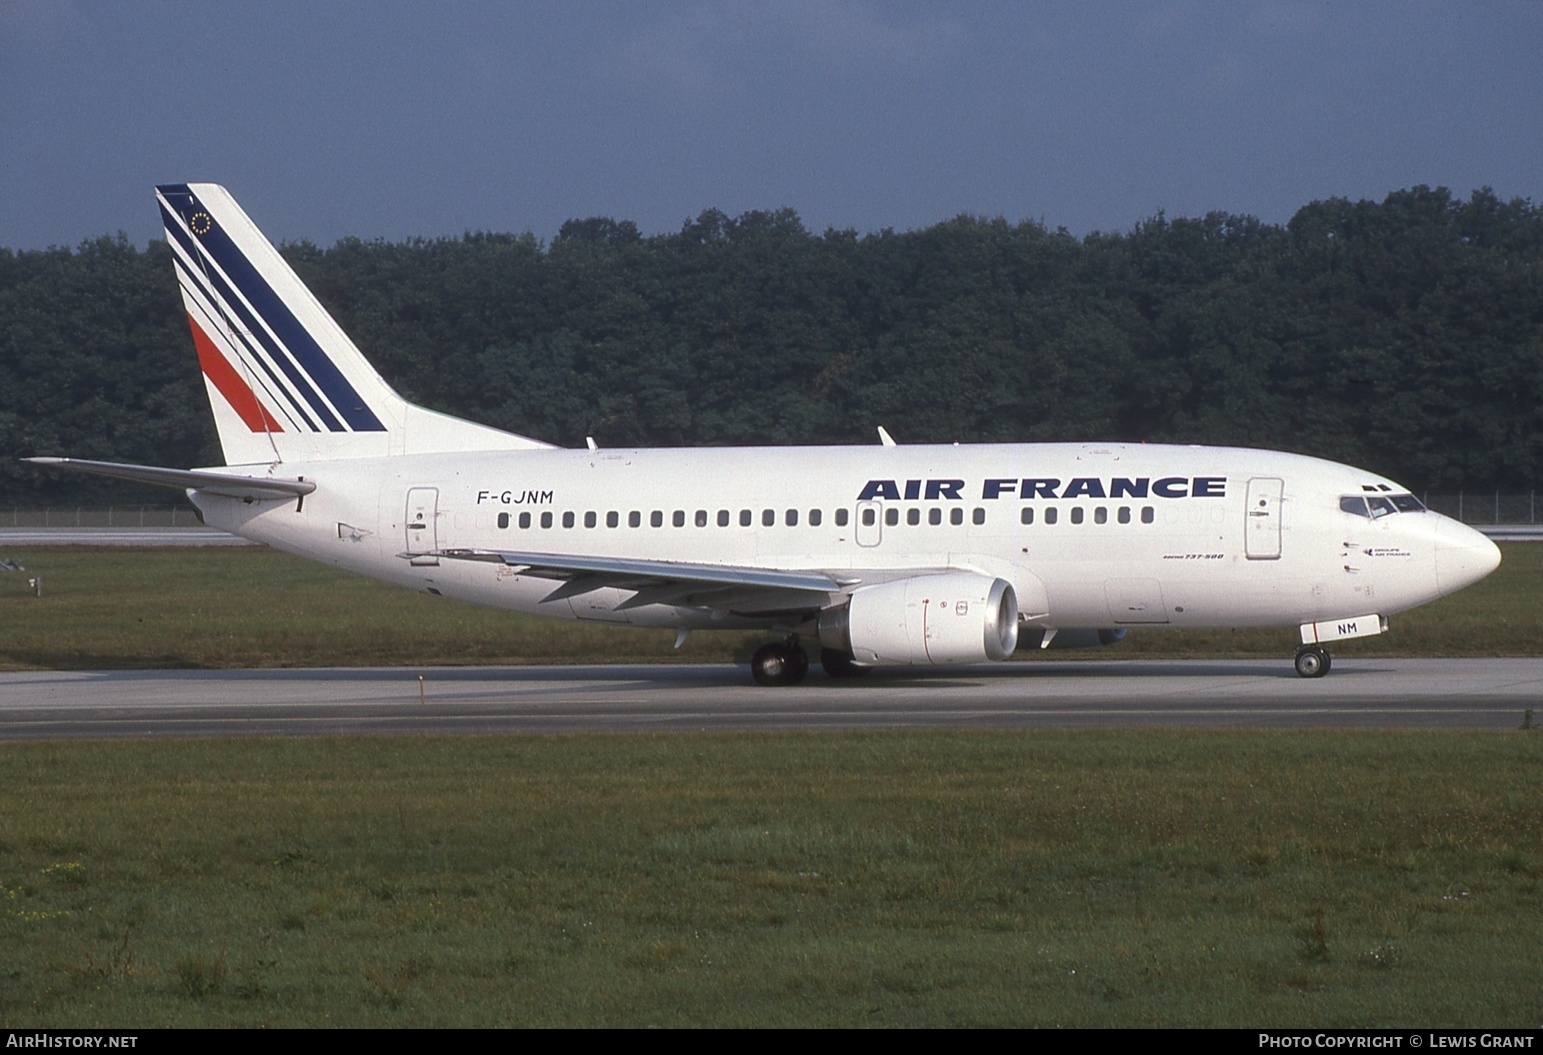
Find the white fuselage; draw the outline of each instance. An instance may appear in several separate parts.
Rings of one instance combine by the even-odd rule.
[[[201,493],[193,495],[209,524],[305,557],[442,596],[543,615],[684,628],[750,626],[797,630],[784,615],[756,616],[703,607],[652,605],[617,611],[629,592],[611,587],[548,602],[554,584],[508,566],[423,556],[448,549],[510,551],[824,572],[851,586],[899,578],[927,569],[971,570],[1012,583],[1024,626],[1045,628],[1153,626],[1226,627],[1305,624],[1365,613],[1395,614],[1458,589],[1493,570],[1499,554],[1484,535],[1423,509],[1370,516],[1343,511],[1342,499],[1405,492],[1379,475],[1310,457],[1261,450],[1151,445],[1033,444],[1008,445],[503,451],[283,463],[283,472],[318,484],[304,500],[243,501]]]
[[[43,456],[39,464],[183,488],[210,525],[334,566],[447,597],[541,615],[675,628],[752,627],[786,635],[757,649],[750,668],[762,685],[794,685],[810,666],[799,636],[818,640],[820,663],[832,677],[856,676],[869,667],[999,661],[1021,646],[1077,647],[1114,641],[1129,627],[1297,626],[1302,639],[1294,663],[1302,677],[1320,677],[1330,669],[1324,642],[1381,633],[1388,616],[1459,589],[1497,567],[1498,549],[1476,531],[1431,512],[1389,480],[1357,469],[1303,456],[1261,450],[1121,444],[896,445],[882,428],[880,446],[570,451],[413,405],[390,387],[223,186],[161,184],[156,196],[226,466],[197,470]]]

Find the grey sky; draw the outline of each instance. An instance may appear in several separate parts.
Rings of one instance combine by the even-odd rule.
[[[918,228],[963,212],[1036,219],[1077,232],[1124,229],[1161,209],[1174,216],[1226,210],[1281,223],[1308,200],[1371,197],[1420,183],[1543,200],[1543,2],[1342,2],[924,3],[808,0],[768,3],[131,3],[0,0],[0,246],[68,245],[122,229],[139,245],[160,234],[150,189],[155,182],[207,180],[226,184],[269,235],[284,240],[458,235],[468,229],[554,234],[566,218],[604,215],[633,220],[647,233],[674,230],[701,210],[797,209],[808,227]]]

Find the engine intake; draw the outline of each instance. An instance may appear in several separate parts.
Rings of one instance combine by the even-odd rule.
[[[1015,591],[1009,581],[969,572],[952,572],[918,576],[856,589],[846,605],[821,612],[818,632],[822,646],[847,652],[859,664],[933,665],[1007,659],[1017,646],[1018,609]]]

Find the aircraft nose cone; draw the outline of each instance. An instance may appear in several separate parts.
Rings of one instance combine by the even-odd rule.
[[[1483,578],[1495,570],[1501,562],[1501,555],[1497,546],[1483,534],[1456,521],[1447,519],[1441,524],[1437,533],[1435,549],[1435,563],[1438,588],[1442,595],[1454,592]]]

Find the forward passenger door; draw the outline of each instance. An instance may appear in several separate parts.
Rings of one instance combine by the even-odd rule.
[[[1248,481],[1245,520],[1245,557],[1250,560],[1273,560],[1281,557],[1281,539],[1280,508],[1284,482],[1279,478],[1253,478]]]

